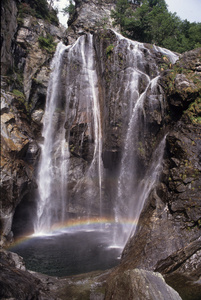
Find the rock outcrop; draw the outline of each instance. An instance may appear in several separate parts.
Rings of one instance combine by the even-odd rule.
[[[1,74],[6,74],[7,71],[14,66],[14,59],[13,55],[14,49],[14,44],[15,38],[14,36],[16,32],[17,28],[17,9],[16,2],[13,0],[7,0],[9,1],[4,0],[1,4]]]
[[[68,25],[69,27],[67,33],[69,44],[71,44],[80,36],[86,33],[94,33],[97,29],[101,29],[103,28],[107,29],[109,28],[113,28],[112,20],[111,15],[111,10],[116,8],[116,1],[112,0],[92,0],[94,1],[86,0],[83,1],[79,0],[75,0],[75,8],[68,21]]]
[[[46,92],[50,71],[49,69],[50,61],[54,52],[56,48],[56,44],[62,39],[63,33],[61,29],[53,25],[49,24],[45,21],[41,19],[37,19],[34,17],[27,15],[24,19],[17,33],[16,42],[15,56],[16,64],[18,72],[22,72],[23,76],[23,91],[26,97],[26,101],[29,105],[31,110],[35,109],[39,105],[41,101],[44,106]]]
[[[84,299],[97,300],[111,300],[109,299],[121,300],[125,299],[126,294],[127,299],[152,300],[179,300],[181,299],[177,292],[165,283],[165,281],[161,274],[144,270],[136,269],[131,269],[111,277],[111,270],[105,271],[99,271],[78,275],[72,277],[60,278],[52,277],[34,272],[28,272],[25,267],[22,258],[13,252],[0,251],[0,268],[1,272],[0,279],[0,296],[6,298],[22,299],[23,300],[32,299],[69,300],[73,299],[78,300]],[[15,288],[17,284],[18,289]]]
[[[34,169],[39,152],[39,146],[37,145],[29,117],[27,115],[27,111],[23,103],[11,93],[2,91],[1,97],[2,101],[1,112],[1,244],[8,240],[12,240],[12,236],[11,231],[13,215],[17,206],[35,183],[34,174]]]
[[[131,269],[133,270],[128,270],[115,276],[111,276],[107,281],[108,288],[106,288],[106,294],[104,299],[107,300],[113,299],[118,300],[128,299],[151,300],[159,299],[163,300],[180,300],[181,298],[178,293],[165,283],[165,281],[161,274],[149,271],[137,269]]]
[[[24,197],[31,189],[36,187],[35,176],[37,162],[40,152],[37,140],[39,138],[42,124],[41,122],[45,103],[46,92],[50,70],[49,64],[56,46],[63,36],[63,29],[50,24],[44,20],[36,18],[25,13],[23,18],[19,20],[19,16],[15,0],[10,2],[3,1],[1,6],[2,12],[2,40],[1,57],[2,61],[1,92],[1,146],[2,144],[1,154],[1,245],[8,241],[12,241],[12,235],[11,231],[13,216],[15,212],[16,208]],[[48,46],[41,43],[50,39]],[[27,201],[31,205],[28,199]]]
[[[201,246],[200,242],[201,228],[200,191],[201,185],[201,167],[200,152],[201,148],[200,97],[201,88],[200,84],[201,80],[200,68],[201,60],[201,48],[184,54],[172,70],[166,71],[161,79],[161,84],[166,93],[167,105],[167,139],[163,171],[160,182],[148,199],[141,216],[136,234],[130,241],[124,251],[122,263],[123,267],[138,267],[161,272],[172,286],[178,290],[183,299],[198,299],[201,292],[200,277],[200,254]],[[186,284],[180,284],[183,280]]]
[[[25,266],[21,257],[14,253],[0,250],[0,295],[1,299],[16,299],[26,300],[30,299],[39,300],[37,299],[45,300],[49,299],[50,300],[54,300],[58,299],[55,294],[50,292],[48,288],[48,285],[43,283],[40,279],[34,276],[26,270]]]

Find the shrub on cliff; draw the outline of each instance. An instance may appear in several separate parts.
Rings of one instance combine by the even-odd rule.
[[[49,34],[48,33],[45,37],[44,35],[39,36],[38,40],[39,42],[39,46],[40,44],[41,49],[45,49],[46,51],[50,53],[54,53],[56,49],[56,43],[54,43],[53,37]]]

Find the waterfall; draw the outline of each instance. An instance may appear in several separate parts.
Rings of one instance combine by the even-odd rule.
[[[145,103],[149,107],[149,111],[153,111],[159,105],[161,112],[161,119],[164,115],[164,101],[163,96],[158,85],[159,71],[156,71],[156,76],[151,78],[146,74],[144,66],[146,62],[145,53],[145,47],[143,44],[123,38],[120,34],[114,32],[118,38],[119,44],[123,42],[127,44],[127,49],[131,67],[133,68],[129,87],[131,98],[129,123],[126,132],[126,136],[124,142],[124,147],[120,166],[115,203],[114,211],[116,223],[121,225],[116,227],[114,234],[114,244],[123,248],[128,240],[130,236],[134,235],[137,223],[145,202],[156,182],[160,174],[162,161],[165,145],[165,137],[159,144],[154,153],[149,154],[151,162],[147,168],[143,170],[143,166],[139,166],[139,156],[146,156],[146,150],[144,136],[146,129],[146,118]],[[154,51],[167,55],[173,64],[178,58],[175,54],[168,50],[156,46]],[[145,81],[144,91],[140,92],[139,82],[143,80]],[[127,222],[130,222],[130,225],[126,224]],[[128,92],[126,88],[125,92]]]
[[[68,203],[68,181],[70,165],[70,151],[69,147],[70,133],[70,129],[73,128],[75,120],[80,126],[84,124],[86,127],[82,134],[80,148],[82,150],[84,135],[87,133],[91,142],[94,146],[92,158],[84,178],[78,182],[75,188],[77,197],[86,190],[85,194],[87,211],[86,215],[90,217],[94,198],[98,202],[99,212],[99,216],[102,215],[102,185],[103,167],[101,155],[102,153],[102,142],[101,119],[98,89],[98,80],[95,65],[93,42],[93,37],[90,33],[89,35],[80,37],[74,45],[66,47],[60,42],[58,46],[51,66],[52,72],[49,80],[44,118],[42,135],[44,138],[44,142],[41,146],[41,158],[38,173],[37,218],[35,225],[35,234],[37,234],[49,231],[54,224],[65,220]],[[63,71],[63,53],[67,61],[66,80],[65,84],[66,88],[64,96],[61,86],[61,75]],[[76,66],[78,69],[75,75]]]
[[[96,70],[94,49],[93,44],[93,36],[89,33],[88,35],[80,37],[74,45],[68,50],[68,62],[66,83],[67,89],[66,98],[71,108],[69,111],[68,122],[68,128],[72,128],[74,119],[79,126],[83,125],[85,128],[81,136],[80,145],[80,150],[79,155],[82,157],[83,140],[85,136],[88,138],[89,145],[94,149],[88,152],[93,152],[88,169],[85,175],[76,185],[74,189],[77,199],[82,197],[83,193],[85,195],[87,212],[84,213],[89,217],[91,216],[91,209],[96,201],[98,207],[97,214],[102,215],[102,182],[103,178],[102,149],[102,140],[101,117],[98,86],[98,78]],[[75,75],[75,65],[77,69]]]
[[[61,95],[60,91],[61,87],[61,68],[63,55],[67,47],[60,42],[57,47],[54,57],[51,64],[51,73],[47,91],[46,104],[43,122],[43,127],[42,134],[44,141],[41,145],[41,156],[38,171],[37,213],[37,217],[34,226],[35,233],[38,234],[50,230],[52,224],[59,221],[65,217],[65,209],[66,195],[64,186],[67,179],[67,175],[69,155],[68,144],[65,139],[64,125],[65,115],[62,111]]]
[[[165,137],[157,141],[156,145],[148,149],[146,138],[149,114],[155,110],[160,111],[158,119],[163,120],[164,112],[164,99],[162,89],[158,83],[160,73],[155,61],[156,56],[167,55],[172,63],[176,62],[177,56],[168,50],[156,46],[152,47],[153,54],[149,48],[142,43],[129,40],[114,32],[116,36],[114,50],[114,63],[113,68],[114,74],[112,83],[108,83],[108,98],[103,105],[100,94],[101,84],[99,80],[98,66],[94,46],[93,34],[82,35],[73,45],[67,47],[59,43],[51,65],[52,70],[48,87],[42,134],[44,141],[41,145],[41,157],[38,172],[38,195],[37,219],[35,225],[35,232],[38,233],[50,230],[55,223],[62,222],[71,215],[75,217],[86,217],[91,218],[91,216],[104,217],[105,197],[113,206],[112,218],[116,219],[111,243],[123,248],[130,236],[134,234],[137,223],[145,202],[156,183],[160,175],[165,144]],[[112,191],[106,191],[107,173],[104,169],[102,158],[103,139],[106,135],[102,130],[103,119],[104,113],[102,107],[108,101],[110,106],[110,124],[122,123],[121,133],[122,137],[122,154],[118,169],[115,174],[115,182]],[[120,68],[122,56],[120,54],[121,50],[125,53],[124,62],[124,67]],[[82,167],[77,174],[73,173],[78,164]],[[104,61],[101,65],[104,72]]]

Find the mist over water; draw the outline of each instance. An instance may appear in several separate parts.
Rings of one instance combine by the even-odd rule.
[[[116,266],[119,262],[119,258],[121,253],[121,249],[115,248],[111,248],[108,246],[112,228],[106,229],[103,231],[97,231],[92,229],[75,231],[65,230],[56,234],[36,237],[34,237],[19,244],[11,248],[10,250],[17,253],[24,258],[26,264],[26,268],[38,272],[43,273],[47,275],[60,277],[74,275],[99,270],[104,270]]]

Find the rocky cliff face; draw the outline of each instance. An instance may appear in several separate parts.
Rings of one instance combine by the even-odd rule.
[[[35,162],[39,153],[39,147],[35,141],[35,137],[32,130],[30,121],[27,115],[26,107],[16,99],[12,93],[6,93],[2,91],[1,122],[1,185],[1,244],[8,240],[12,239],[11,231],[12,221],[16,206],[18,205],[23,197],[30,189],[34,182],[34,168]]]
[[[1,25],[1,74],[5,74],[9,69],[11,67],[14,65],[13,48],[13,44],[15,39],[14,36],[16,32],[17,28],[17,9],[16,2],[12,0],[8,0],[10,1],[2,1],[1,10],[1,18],[2,16]]]
[[[116,5],[116,1],[112,0],[96,0],[92,1],[88,0],[80,1],[82,0],[75,0],[75,9],[74,13],[70,17],[68,23],[69,27],[67,32],[68,36],[69,43],[71,44],[81,35],[85,33],[94,33],[98,29],[105,28],[113,28],[112,21],[110,14],[112,9],[115,9]]]
[[[17,21],[17,7],[15,1],[2,3],[2,47],[1,51],[2,59],[2,73],[1,82],[2,84],[1,97],[2,102],[1,107],[1,174],[2,178],[1,183],[1,245],[8,240],[12,239],[11,229],[13,216],[17,206],[32,187],[36,187],[35,178],[35,173],[36,163],[39,156],[39,147],[36,138],[40,136],[41,124],[49,75],[49,64],[53,54],[54,49],[44,48],[40,43],[40,38],[52,36],[52,44],[57,43],[63,35],[62,29],[50,24],[43,20],[24,14],[24,18]]]
[[[61,98],[66,100],[66,119],[65,123],[66,133],[66,139],[69,143],[69,148],[71,156],[69,166],[68,187],[68,200],[67,211],[70,213],[87,215],[89,208],[92,215],[99,215],[100,204],[100,185],[89,180],[90,176],[89,172],[95,176],[101,173],[101,190],[102,212],[107,215],[111,213],[117,187],[116,178],[118,172],[123,151],[126,131],[131,118],[133,105],[137,99],[148,87],[149,81],[157,77],[160,73],[164,63],[169,64],[171,59],[164,56],[163,50],[152,46],[132,43],[111,30],[98,30],[93,34],[86,34],[80,37],[74,45],[66,50],[63,58],[61,88]],[[159,142],[164,124],[161,114],[161,107],[160,100],[156,95],[155,107],[149,107],[148,103],[143,104],[147,115],[147,127],[142,129],[145,136],[149,136],[149,139],[144,139],[146,146],[140,141],[137,149],[138,161],[137,172],[142,177],[146,169],[150,164],[150,155]],[[93,167],[96,163],[96,159],[101,159],[101,166],[98,172]],[[61,109],[56,118],[61,121],[56,126],[60,126],[64,110]],[[96,157],[95,148],[101,146],[101,158]],[[134,58],[133,51],[134,46],[141,59]],[[133,72],[136,64],[140,71],[133,76]],[[137,92],[132,92],[135,88],[135,78],[137,83]],[[98,105],[91,100],[94,95]],[[149,97],[154,97],[150,90]],[[91,202],[90,208],[85,204]],[[113,184],[110,183],[113,176]],[[98,142],[101,138],[101,145]]]
[[[161,85],[166,93],[167,117],[167,133],[166,153],[164,159],[164,165],[160,183],[151,194],[147,202],[140,219],[138,229],[134,238],[130,240],[123,254],[122,267],[139,267],[151,270],[159,271],[164,274],[167,281],[180,292],[182,299],[198,299],[201,289],[199,282],[200,274],[200,235],[201,231],[200,222],[201,213],[200,208],[201,167],[200,162],[200,151],[201,147],[200,134],[201,125],[200,120],[200,66],[201,50],[197,49],[188,53],[183,54],[177,64],[171,70],[165,71],[161,79]],[[185,281],[185,285],[180,283]]]
[[[201,243],[200,239],[201,231],[201,134],[201,48],[183,54],[175,65],[153,45],[143,45],[143,55],[146,64],[139,66],[151,79],[160,74],[158,91],[162,97],[163,108],[163,116],[161,112],[161,106],[154,105],[151,110],[147,102],[143,105],[147,118],[147,127],[143,133],[145,137],[144,142],[137,149],[139,178],[142,175],[144,168],[150,164],[150,153],[166,134],[165,153],[163,159],[163,169],[160,180],[151,192],[141,214],[135,235],[129,241],[124,251],[121,264],[111,274],[107,280],[106,299],[112,299],[114,292],[118,300],[123,298],[135,276],[141,281],[154,276],[152,271],[163,273],[167,282],[179,292],[183,299],[189,300],[198,299],[201,293],[200,278]],[[41,48],[39,37],[53,36],[53,42],[57,43],[62,37],[62,32],[56,27],[41,20],[26,16],[18,29],[16,29],[16,6],[13,0],[9,8],[4,4],[5,13],[4,24],[8,22],[8,14],[12,19],[8,41],[3,36],[3,83],[1,115],[2,127],[2,178],[1,229],[2,245],[12,238],[11,228],[14,214],[16,219],[23,221],[20,225],[29,227],[29,213],[35,209],[32,190],[36,188],[35,173],[40,150],[38,143],[41,132],[41,125],[50,70],[49,66],[53,50]],[[102,156],[104,171],[109,179],[102,187],[103,209],[109,213],[114,193],[113,179],[116,175],[122,155],[124,126],[129,124],[129,94],[125,93],[129,75],[129,44],[125,39],[120,42],[117,35],[112,30],[98,30],[101,26],[111,27],[110,9],[114,7],[114,1],[76,1],[76,11],[69,23],[68,38],[70,44],[79,36],[84,35],[80,41],[80,49],[85,41],[85,51],[93,50],[97,80],[98,100],[100,104],[102,143]],[[66,69],[69,65],[69,54],[67,50],[63,66],[61,90],[66,89],[65,77],[67,72],[72,82],[77,80],[77,86],[73,91],[67,88],[69,95],[69,118],[65,124],[66,134],[69,138],[71,161],[69,185],[71,199],[68,208],[70,214],[86,213],[84,202],[88,196],[86,190],[90,183],[85,180],[94,152],[94,134],[89,135],[89,116],[86,112],[87,108],[80,103],[75,96],[81,81],[80,64],[82,57],[74,53],[71,69]],[[143,92],[147,82],[147,76],[141,76],[138,91]],[[9,82],[8,69],[14,65],[17,69]],[[148,273],[130,270],[135,268],[146,269]],[[92,206],[95,215],[98,209],[95,201]],[[78,182],[81,182],[81,192],[77,194]],[[10,54],[10,48],[14,54],[14,60]],[[131,296],[136,290],[130,289]],[[15,43],[10,43],[15,35]],[[63,116],[61,110],[57,116]],[[16,208],[21,206],[17,214]],[[98,188],[93,192],[98,194]]]

